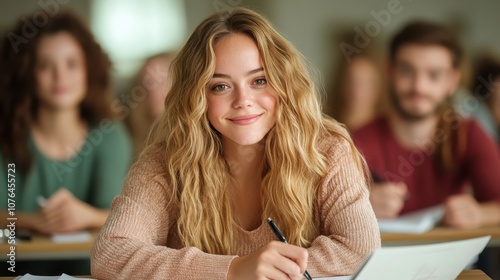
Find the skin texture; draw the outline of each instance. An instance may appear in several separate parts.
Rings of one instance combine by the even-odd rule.
[[[276,98],[273,90],[267,83],[257,47],[250,37],[236,34],[224,37],[215,45],[216,67],[214,77],[208,85],[208,118],[210,122],[223,136],[224,141],[232,141],[240,145],[252,145],[260,142],[276,122],[275,117]]]

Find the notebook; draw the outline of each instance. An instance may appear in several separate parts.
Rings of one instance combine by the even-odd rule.
[[[378,224],[381,232],[396,233],[415,233],[415,234],[427,232],[436,226],[442,219],[444,215],[444,207],[441,205],[436,206],[413,212],[403,215],[395,219],[378,219]]]

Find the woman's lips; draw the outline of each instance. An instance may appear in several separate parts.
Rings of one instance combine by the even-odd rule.
[[[253,115],[249,115],[241,116],[229,119],[229,120],[235,124],[240,125],[247,125],[251,124],[255,122],[259,119],[262,114],[251,114]]]

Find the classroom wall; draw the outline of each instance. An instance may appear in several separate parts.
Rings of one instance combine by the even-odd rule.
[[[89,21],[90,13],[90,7],[91,1],[83,0],[41,0],[4,0],[0,2],[0,34],[3,34],[7,30],[13,27],[14,24],[23,16],[29,15],[39,10],[47,9],[49,11],[53,11],[58,8],[61,9],[67,8],[73,10],[84,19]]]
[[[439,1],[423,0],[317,0],[313,1],[295,0],[184,0],[186,19],[186,38],[192,31],[205,17],[232,7],[239,6],[250,7],[259,11],[269,18],[282,34],[293,42],[319,72],[327,83],[333,72],[333,65],[341,59],[345,59],[342,55],[337,37],[342,30],[353,30],[357,28],[364,30],[367,25],[376,24],[373,13],[390,13],[391,19],[387,20],[385,26],[379,25],[379,30],[375,29],[374,36],[369,36],[370,44],[378,42],[384,43],[404,24],[413,18],[421,18],[434,20],[452,25],[461,34],[461,38],[468,54],[472,55],[485,48],[491,49],[500,55],[500,34],[497,30],[500,25],[500,18],[497,14],[500,9],[500,1],[492,0],[469,1],[465,0],[443,0]],[[47,0],[41,1],[19,0],[5,0],[0,2],[0,31],[4,31],[12,26],[16,19],[25,14],[41,9],[41,3],[53,2],[62,3],[60,7],[68,7],[75,10],[89,21],[92,2],[84,0]]]
[[[300,50],[319,71],[323,76],[324,80],[328,82],[333,73],[332,65],[344,58],[339,46],[341,42],[336,38],[342,30],[353,30],[357,27],[362,30],[372,21],[377,21],[373,14],[388,14],[380,11],[389,12],[390,18],[385,26],[379,24],[380,30],[373,36],[369,36],[372,44],[377,43],[385,46],[386,41],[407,22],[415,18],[426,19],[449,24],[459,32],[467,53],[471,56],[483,49],[491,49],[500,55],[500,33],[497,28],[500,24],[500,18],[497,13],[500,9],[500,1],[492,0],[469,1],[465,0],[443,0],[439,1],[425,0],[348,0],[342,1],[320,0],[311,1],[297,0],[270,0],[247,1],[227,0],[222,2],[229,6],[235,2],[243,6],[249,6],[257,9],[267,16],[282,33],[286,37]],[[192,30],[201,19],[212,13],[214,9],[212,1],[203,1],[203,9],[199,0],[185,0],[188,16],[188,30]],[[390,14],[388,7],[392,7],[391,11],[396,12]]]

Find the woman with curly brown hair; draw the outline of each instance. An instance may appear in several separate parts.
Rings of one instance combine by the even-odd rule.
[[[15,28],[4,37],[1,47],[0,68],[2,74],[0,80],[0,103],[2,107],[0,129],[0,160],[3,166],[0,170],[0,215],[5,222],[9,206],[7,197],[15,200],[15,214],[17,218],[17,228],[24,228],[46,233],[67,232],[102,226],[107,216],[111,201],[120,191],[131,160],[131,145],[124,128],[119,122],[114,121],[115,117],[111,109],[110,72],[110,61],[93,37],[88,28],[72,13],[60,12],[35,28],[34,36],[26,36],[26,21],[20,21]],[[14,185],[6,184],[14,173]]]

